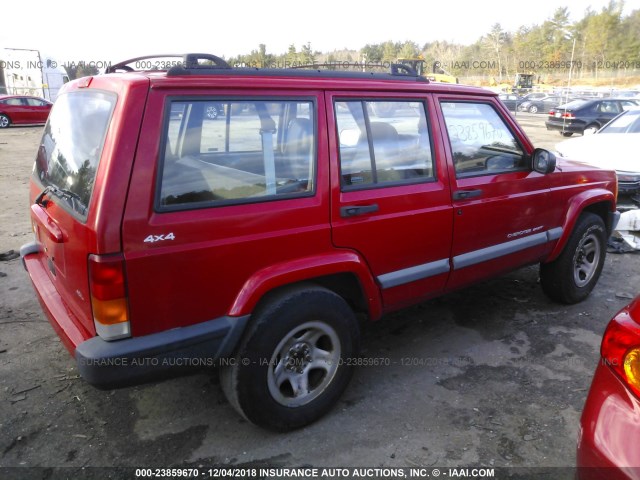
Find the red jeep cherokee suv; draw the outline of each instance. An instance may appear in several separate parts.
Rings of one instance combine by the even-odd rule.
[[[398,65],[389,73],[246,69],[232,68],[217,56],[191,53],[166,71],[132,71],[139,58],[113,66],[107,74],[83,78],[65,85],[54,106],[45,129],[31,181],[31,216],[36,240],[22,248],[22,257],[45,313],[77,363],[81,376],[97,387],[110,388],[148,380],[174,368],[218,364],[225,393],[237,410],[253,423],[282,431],[302,426],[327,413],[348,384],[359,343],[358,315],[377,321],[383,314],[526,265],[541,263],[541,287],[554,300],[571,303],[584,299],[596,284],[604,262],[606,240],[615,223],[616,174],[557,159],[549,152],[534,147],[495,94],[478,88],[431,83]]]

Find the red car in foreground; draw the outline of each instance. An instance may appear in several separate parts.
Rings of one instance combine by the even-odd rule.
[[[601,356],[582,415],[577,452],[578,480],[602,479],[614,480],[621,479],[640,479],[640,451],[638,447],[640,440],[640,294],[633,302],[622,310],[611,320],[604,334],[601,349]]]
[[[34,124],[45,124],[53,104],[46,100],[38,97],[17,95],[0,95],[0,128],[6,128],[13,124],[17,125]]]

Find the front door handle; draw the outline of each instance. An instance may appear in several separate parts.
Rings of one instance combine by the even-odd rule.
[[[453,193],[453,199],[456,200],[466,200],[472,198],[479,197],[483,194],[481,189],[474,189],[472,190],[459,190]]]
[[[364,214],[378,212],[379,208],[378,204],[370,204],[372,205],[359,206],[355,205],[351,206],[344,206],[340,208],[340,216],[344,218],[347,217],[358,216]]]

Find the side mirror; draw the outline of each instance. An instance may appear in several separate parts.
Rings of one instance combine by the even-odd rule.
[[[535,171],[542,174],[546,174],[550,173],[554,171],[556,166],[556,159],[555,155],[547,150],[539,148],[536,148],[532,155],[532,163],[531,168]]]

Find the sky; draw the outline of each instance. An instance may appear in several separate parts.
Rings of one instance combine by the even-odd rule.
[[[580,20],[588,7],[599,12],[610,0],[540,0],[522,3],[513,0],[457,1],[431,2],[427,0],[411,0],[380,2],[353,0],[298,0],[241,2],[232,0],[205,2],[182,0],[174,2],[157,2],[112,0],[108,2],[48,1],[28,0],[29,14],[20,2],[5,2],[2,8],[2,27],[0,31],[0,48],[20,48],[40,50],[43,55],[61,62],[115,62],[143,55],[193,52],[215,54],[226,58],[258,49],[259,44],[265,44],[268,53],[281,54],[293,43],[299,51],[302,45],[310,43],[314,51],[329,52],[346,48],[359,49],[369,43],[414,41],[420,46],[427,42],[442,40],[463,44],[471,44],[487,33],[495,23],[500,23],[504,30],[514,32],[522,25],[540,24],[550,17],[559,6],[568,6],[572,20]],[[640,8],[640,0],[626,0],[623,14]]]

